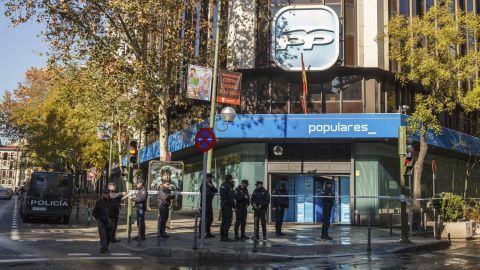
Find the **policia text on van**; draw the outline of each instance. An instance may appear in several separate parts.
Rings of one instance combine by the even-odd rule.
[[[30,218],[37,217],[48,217],[57,218],[59,221],[63,219],[63,224],[68,224],[72,210],[73,198],[73,176],[69,174],[46,172],[34,172],[28,180],[25,186],[25,192],[23,192],[23,199],[20,212],[23,222],[28,222]]]

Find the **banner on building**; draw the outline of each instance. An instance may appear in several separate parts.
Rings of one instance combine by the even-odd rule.
[[[220,71],[219,76],[219,80],[217,96],[217,102],[231,104],[236,105],[240,105],[240,94],[242,77],[242,73],[233,72],[229,71]]]
[[[148,189],[159,190],[162,185],[163,180],[167,182],[171,191],[183,191],[183,184],[184,166],[183,162],[173,161],[168,162],[160,161],[152,161],[149,163],[148,184]],[[174,200],[173,207],[174,210],[179,210],[182,206],[182,200],[180,196]]]
[[[100,122],[97,127],[97,138],[100,139],[110,139],[112,138],[111,129],[111,123],[109,122]]]
[[[212,69],[194,65],[188,65],[187,91],[187,97],[193,99],[197,99],[201,100],[210,101],[211,97],[211,93],[212,85],[211,87],[212,77]]]

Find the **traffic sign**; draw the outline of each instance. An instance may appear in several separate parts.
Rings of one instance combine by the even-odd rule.
[[[432,170],[433,174],[436,174],[437,170],[437,165],[435,160],[433,160],[432,163]]]
[[[212,129],[208,128],[202,128],[196,133],[195,140],[195,144],[199,150],[203,151],[205,152],[209,150],[214,146],[216,139],[215,135]]]
[[[171,153],[169,153],[171,152],[167,153],[166,157],[166,161],[171,161]]]

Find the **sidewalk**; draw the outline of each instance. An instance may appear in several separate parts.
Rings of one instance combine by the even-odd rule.
[[[198,250],[193,250],[194,239],[193,235],[194,217],[173,213],[171,220],[171,229],[166,231],[171,237],[167,239],[161,238],[159,247],[157,247],[157,211],[154,209],[146,214],[146,241],[141,241],[141,247],[137,247],[137,241],[127,242],[126,225],[126,217],[123,210],[121,212],[117,235],[123,242],[117,243],[123,247],[139,253],[173,259],[197,261],[213,260],[218,261],[242,261],[246,262],[275,261],[316,258],[324,256],[346,256],[354,254],[367,254],[367,241],[368,228],[345,225],[331,225],[329,232],[330,236],[334,238],[331,242],[320,239],[321,231],[321,224],[306,224],[284,223],[283,230],[287,235],[283,237],[275,237],[273,222],[267,226],[267,241],[260,240],[257,244],[257,252],[252,252],[253,240],[247,240],[228,243],[220,241],[219,229],[220,221],[213,221],[212,232],[217,238],[204,239],[204,249],[200,249],[200,239],[197,239]],[[400,229],[393,229],[393,236],[389,236],[389,228],[381,227],[372,227],[371,235],[371,247],[373,253],[386,252],[409,252],[445,248],[449,246],[448,240],[434,240],[431,234],[428,239],[421,236],[409,237],[412,243],[408,244],[397,243],[400,238]],[[253,237],[253,223],[248,223],[247,228],[247,236]],[[74,221],[86,226],[86,215]],[[137,228],[135,223],[132,227],[132,238],[137,235]],[[235,221],[232,221],[229,237],[234,238],[233,227]],[[90,227],[96,228],[96,221],[92,219]],[[131,218],[135,220],[135,214]],[[85,209],[81,209],[82,214]],[[75,213],[71,218],[75,218]]]

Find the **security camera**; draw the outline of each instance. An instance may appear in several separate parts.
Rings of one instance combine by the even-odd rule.
[[[386,139],[385,138],[385,142],[388,142],[390,140]]]

